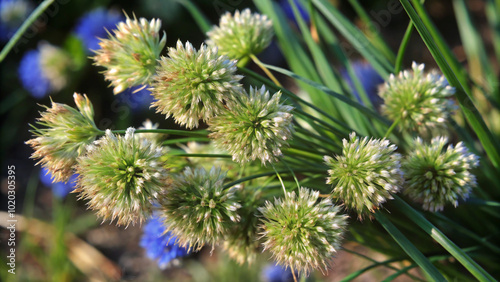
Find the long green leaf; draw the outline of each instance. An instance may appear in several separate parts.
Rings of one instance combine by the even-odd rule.
[[[495,279],[473,260],[460,248],[450,240],[438,229],[423,216],[418,212],[397,196],[394,196],[395,200],[393,202],[398,208],[399,211],[403,213],[434,239],[456,259],[475,277],[481,281],[495,281]]]
[[[389,234],[402,248],[422,269],[432,281],[447,281],[432,263],[410,242],[381,212],[376,212],[374,215],[377,220],[382,226]]]
[[[212,25],[211,23],[206,17],[192,1],[188,0],[174,0],[176,1],[184,6],[189,12],[201,30],[205,33],[209,31],[211,29]]]
[[[441,52],[437,46],[426,25],[425,25],[408,0],[400,0],[403,6],[428,48],[438,65],[450,84],[456,88],[456,96],[460,104],[460,106],[465,116],[478,137],[486,152],[495,168],[499,170],[500,164],[500,147],[492,134],[487,127],[485,123],[472,101],[469,94],[458,79]]]

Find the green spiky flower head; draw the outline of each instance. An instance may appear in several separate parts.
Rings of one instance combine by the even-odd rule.
[[[230,60],[227,56],[219,55],[217,48],[209,48],[202,44],[198,51],[188,42],[184,45],[178,40],[176,48],[169,48],[168,57],[162,57],[158,71],[151,89],[152,93],[156,100],[153,104],[159,112],[168,116],[173,116],[176,122],[189,128],[198,127],[200,119],[206,121],[220,112],[224,107],[224,103],[232,97],[234,92],[240,92],[241,86],[239,80],[243,77],[235,74],[237,69],[235,61]]]
[[[331,196],[343,202],[346,207],[357,212],[360,219],[371,214],[377,208],[388,199],[392,199],[391,193],[395,193],[400,190],[403,180],[400,164],[401,156],[395,152],[396,146],[391,144],[387,139],[369,139],[366,137],[359,139],[354,132],[349,135],[349,140],[343,139],[343,144],[342,155],[338,155],[334,158],[328,156],[324,156],[325,163],[330,167],[329,174],[326,183],[332,184],[333,190]]]
[[[230,103],[227,110],[215,117],[209,120],[209,129],[212,133],[209,135],[217,146],[229,152],[232,156],[234,161],[243,163],[260,159],[263,164],[277,162],[282,154],[281,148],[288,145],[288,140],[291,139],[293,131],[292,114],[293,107],[280,103],[281,92],[277,92],[272,97],[263,85],[260,89],[250,87],[248,94],[244,91],[240,94],[236,96],[234,103]]]
[[[457,207],[459,198],[466,199],[473,187],[477,185],[475,176],[469,171],[473,168],[478,166],[479,162],[477,156],[469,152],[461,141],[456,146],[450,145],[445,149],[448,139],[444,137],[436,137],[432,139],[430,144],[426,144],[418,137],[414,143],[414,149],[404,161],[402,166],[406,181],[404,192],[411,198],[422,204],[425,210],[434,211],[442,211],[445,205],[450,203]]]
[[[222,173],[220,169],[214,167],[208,172],[201,168],[192,169],[188,167],[181,175],[174,176],[171,186],[165,194],[160,200],[160,206],[161,214],[168,231],[171,231],[177,238],[178,244],[189,249],[199,250],[206,244],[214,245],[228,232],[235,222],[239,222],[240,217],[236,211],[242,206],[235,200],[233,188],[224,188],[223,184],[225,177],[225,173]]]
[[[446,129],[447,125],[446,121],[451,114],[455,107],[452,101],[447,98],[455,94],[455,89],[449,86],[447,80],[434,69],[428,73],[424,73],[424,64],[417,65],[414,61],[412,65],[412,70],[407,70],[400,72],[398,76],[391,75],[389,79],[380,87],[379,94],[384,101],[381,107],[382,113],[394,121],[398,121],[399,127],[403,130],[408,130],[423,133],[435,129]]]
[[[114,35],[109,34],[109,39],[101,39],[99,50],[94,51],[96,55],[93,58],[96,65],[106,67],[104,73],[106,80],[110,81],[114,88],[113,91],[116,94],[120,93],[130,87],[150,84],[155,73],[158,59],[163,48],[166,42],[166,35],[160,36],[161,21],[158,19],[154,19],[149,22],[144,18],[137,19],[135,16],[132,20],[127,16],[126,22],[117,23],[117,29],[113,31]]]
[[[41,118],[38,119],[37,124],[40,128],[32,125],[35,137],[25,143],[29,145],[35,150],[31,157],[40,161],[36,164],[41,164],[45,168],[53,175],[55,182],[66,182],[73,174],[73,167],[76,163],[76,159],[86,151],[86,145],[92,143],[101,132],[96,126],[94,122],[94,112],[92,104],[86,95],[82,95],[75,93],[74,98],[77,110],[65,104],[56,103],[52,102],[52,108],[46,107],[46,111],[41,113]]]
[[[339,207],[332,204],[329,198],[322,199],[318,202],[320,192],[301,187],[297,196],[295,192],[287,193],[285,199],[275,199],[274,204],[268,201],[260,210],[263,216],[261,227],[265,250],[269,250],[278,264],[292,268],[296,271],[307,275],[313,269],[327,270],[329,261],[339,248],[343,232],[347,222],[347,216],[339,213]]]
[[[234,15],[228,12],[221,17],[219,26],[214,26],[207,34],[209,38],[206,43],[210,46],[218,46],[220,52],[234,59],[240,60],[244,62],[248,60],[249,56],[259,54],[269,45],[274,34],[273,31],[272,22],[267,16],[256,13],[252,14],[250,9],[246,9],[241,12],[237,10]]]
[[[97,215],[105,220],[116,221],[118,225],[125,225],[141,223],[151,214],[152,204],[168,185],[167,180],[167,172],[164,168],[165,164],[161,161],[162,151],[161,147],[154,146],[147,139],[137,140],[134,136],[134,128],[129,128],[124,136],[114,134],[108,129],[105,135],[87,147],[87,154],[78,158],[78,164],[76,170],[78,174],[76,192],[80,192],[79,198],[88,200],[89,208],[96,211]]]

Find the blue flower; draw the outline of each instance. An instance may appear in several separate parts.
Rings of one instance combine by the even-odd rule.
[[[45,97],[51,90],[51,84],[49,78],[45,74],[41,67],[40,50],[31,50],[26,53],[21,60],[20,65],[18,71],[20,79],[24,88],[30,92],[32,96],[39,99]]]
[[[79,20],[75,28],[74,32],[76,33],[77,37],[81,39],[88,53],[89,51],[100,49],[99,44],[100,40],[97,38],[106,38],[107,34],[106,30],[110,31],[115,28],[117,23],[124,20],[123,16],[119,13],[112,10],[108,11],[103,8],[97,8],[83,15]]]
[[[70,178],[67,183],[61,182],[53,182],[53,177],[50,173],[46,168],[42,168],[40,172],[40,180],[42,184],[52,189],[53,195],[61,199],[64,198],[71,192],[75,189],[75,182],[78,175],[76,174],[70,177]]]
[[[354,71],[354,75],[358,78],[363,88],[373,105],[377,107],[381,104],[382,100],[378,95],[378,86],[384,82],[384,80],[376,71],[371,65],[365,62],[361,61],[351,62]],[[361,101],[360,96],[354,85],[353,81],[345,69],[340,73],[352,90],[352,92],[359,101]]]
[[[263,269],[262,274],[264,278],[264,281],[271,282],[288,282],[293,281],[293,276],[290,268],[285,269],[285,268],[280,265],[268,265]]]
[[[148,88],[141,85],[129,88],[122,93],[118,99],[122,102],[126,104],[132,111],[136,111],[147,108],[152,104],[155,100]]]
[[[41,42],[37,50],[28,51],[21,60],[18,70],[19,77],[24,88],[30,92],[32,96],[39,99],[44,97],[49,93],[58,91],[65,87],[73,64],[71,57],[62,49],[45,42]]]
[[[30,12],[32,8],[29,2],[18,0],[0,0],[0,42],[6,41],[10,39],[15,32],[27,17]]]
[[[148,257],[158,261],[158,266],[162,269],[166,268],[171,261],[177,258],[185,256],[188,254],[187,249],[175,244],[176,238],[169,232],[165,233],[166,229],[162,222],[157,215],[154,214],[153,216],[146,224],[143,228],[143,234],[139,245],[144,248]]]

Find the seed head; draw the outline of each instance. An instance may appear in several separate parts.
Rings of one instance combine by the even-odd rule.
[[[450,145],[445,149],[448,139],[445,137],[436,137],[432,139],[430,144],[426,144],[418,137],[414,143],[414,149],[403,162],[402,167],[406,179],[405,192],[409,197],[422,204],[425,210],[433,211],[438,211],[443,210],[445,204],[452,203],[456,208],[459,198],[466,199],[473,187],[477,185],[475,176],[469,171],[473,168],[478,166],[479,162],[477,156],[469,152],[461,141],[456,146]]]
[[[38,128],[32,125],[35,138],[25,142],[36,151],[32,154],[31,158],[39,160],[37,164],[41,164],[53,177],[55,182],[67,182],[73,174],[73,167],[76,163],[76,159],[86,151],[86,145],[92,143],[101,132],[96,126],[93,120],[94,116],[93,106],[87,96],[74,93],[74,99],[78,109],[75,109],[67,105],[53,102],[51,108],[44,106],[47,110],[41,113],[41,117],[37,122],[37,126],[42,126],[45,128]]]
[[[135,15],[133,20],[127,16],[126,21],[117,23],[117,29],[113,31],[114,35],[109,34],[109,39],[101,39],[99,50],[93,52],[96,54],[93,58],[96,65],[105,67],[107,70],[103,72],[106,78],[114,87],[113,92],[117,94],[122,92],[128,88],[135,86],[150,84],[155,73],[160,53],[165,45],[166,41],[166,36],[164,33],[160,40],[160,33],[161,21],[158,19],[154,19],[149,22],[144,18],[137,19]]]
[[[235,74],[237,64],[226,56],[218,54],[217,48],[207,48],[203,43],[198,51],[188,42],[183,46],[182,42],[178,40],[176,48],[169,48],[168,57],[162,57],[151,91],[156,100],[153,104],[161,114],[166,114],[167,118],[172,115],[178,124],[191,128],[198,127],[200,119],[206,121],[220,112],[224,107],[224,103],[232,97],[234,92],[239,92],[241,87],[239,80],[243,77]]]
[[[284,146],[288,146],[288,142],[291,138],[293,133],[292,114],[293,107],[286,105],[280,103],[281,92],[277,92],[271,97],[269,93],[264,86],[260,89],[250,87],[249,93],[243,92],[236,96],[234,103],[228,104],[228,109],[223,112],[219,115],[209,120],[209,130],[213,132],[209,135],[217,146],[229,152],[233,156],[233,160],[238,162],[243,163],[260,159],[263,164],[277,162],[282,154],[281,149]]]
[[[256,13],[252,14],[250,9],[246,9],[241,12],[237,10],[234,15],[228,12],[221,17],[219,26],[215,26],[206,34],[209,38],[206,43],[210,46],[217,46],[222,54],[229,56],[230,58],[245,61],[251,55],[256,55],[263,51],[270,43],[274,34],[271,21],[267,16]]]
[[[324,156],[325,163],[330,167],[329,174],[326,183],[331,184],[334,188],[332,192],[332,197],[342,201],[348,208],[356,211],[360,219],[370,214],[384,202],[388,199],[392,199],[391,193],[395,193],[399,191],[403,181],[402,173],[400,169],[400,162],[401,156],[393,151],[397,150],[395,145],[390,145],[389,141],[385,139],[369,139],[366,137],[360,140],[353,131],[349,136],[349,141],[343,138],[343,146],[342,155],[337,155],[335,159],[329,156]]]
[[[168,231],[172,233],[178,238],[176,243],[191,250],[199,250],[206,244],[214,244],[220,240],[228,232],[235,222],[239,222],[240,217],[236,211],[242,206],[234,200],[234,189],[224,189],[223,184],[226,173],[221,173],[220,169],[213,167],[208,173],[202,168],[192,169],[188,167],[181,175],[174,176],[171,186],[161,198],[160,203],[161,216]]]
[[[167,172],[164,168],[164,164],[161,160],[162,152],[161,147],[154,146],[146,139],[142,139],[139,143],[134,136],[134,128],[129,128],[124,136],[113,134],[110,130],[106,130],[106,135],[87,147],[87,154],[78,158],[78,164],[76,169],[78,176],[76,192],[80,192],[79,198],[88,200],[89,208],[96,211],[97,215],[105,220],[116,221],[118,225],[125,225],[141,223],[151,214],[152,202],[157,199],[167,185]]]
[[[412,70],[407,70],[400,72],[398,76],[391,75],[388,81],[380,88],[379,93],[384,102],[380,109],[382,113],[394,121],[399,120],[398,124],[402,130],[409,130],[423,133],[433,129],[447,129],[446,121],[455,108],[452,101],[447,99],[455,93],[455,89],[449,85],[444,77],[434,70],[426,74],[424,72],[424,64],[417,65],[414,61],[412,65]]]
[[[265,250],[269,250],[278,264],[292,268],[300,274],[307,274],[314,269],[328,270],[328,263],[332,257],[338,250],[346,222],[347,216],[339,214],[339,207],[332,205],[331,200],[326,198],[318,202],[319,192],[302,187],[297,197],[295,192],[287,193],[285,199],[275,199],[274,204],[268,201],[259,209],[263,215],[261,227]]]

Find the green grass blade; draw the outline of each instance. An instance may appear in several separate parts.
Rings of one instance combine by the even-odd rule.
[[[21,38],[21,37],[26,31],[41,14],[55,1],[53,0],[45,0],[39,5],[23,23],[13,36],[5,46],[0,53],[0,62],[2,62],[10,51]]]
[[[473,260],[460,248],[450,240],[438,229],[423,216],[400,198],[398,196],[394,196],[395,200],[393,202],[398,208],[398,210],[406,215],[411,220],[434,239],[456,259],[476,278],[481,281],[495,281],[495,279]]]
[[[500,164],[500,147],[485,123],[472,101],[470,93],[466,91],[462,84],[449,66],[447,61],[437,46],[427,27],[411,5],[408,0],[400,0],[403,6],[432,55],[450,84],[456,88],[456,96],[460,104],[460,106],[467,120],[478,137],[486,152],[495,168],[499,170]]]
[[[374,215],[377,220],[382,226],[389,234],[401,247],[422,269],[429,279],[433,281],[446,281],[446,280],[434,265],[412,244],[381,212],[376,212]]]
[[[402,66],[405,53],[408,46],[408,44],[414,29],[414,24],[410,21],[406,30],[402,41],[397,54],[395,66],[394,71],[395,74],[399,73],[402,69]]]

